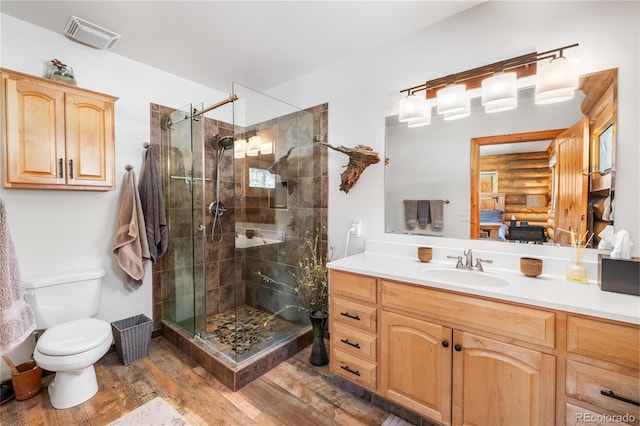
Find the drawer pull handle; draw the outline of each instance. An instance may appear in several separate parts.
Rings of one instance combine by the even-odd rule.
[[[348,340],[349,339],[341,339],[340,341],[355,348],[359,349],[361,348],[359,344],[360,343],[353,343]]]
[[[344,365],[340,367],[342,369],[357,376],[361,376],[359,370],[351,370],[348,366]]]
[[[601,390],[600,393],[605,396],[618,400],[637,406],[640,406],[640,402],[636,401],[617,395],[616,396],[612,390],[607,391]]]
[[[356,320],[360,321],[360,317],[357,315],[352,315],[347,312],[341,312],[340,315]]]
[[[69,175],[70,179],[74,179],[74,172],[73,163],[73,159],[70,159],[69,162]]]
[[[60,178],[64,178],[64,163],[62,158],[59,159],[58,173],[58,177]]]

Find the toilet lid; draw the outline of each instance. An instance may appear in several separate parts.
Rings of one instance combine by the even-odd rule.
[[[92,318],[86,318],[57,325],[47,329],[37,342],[37,348],[42,354],[55,356],[76,354],[88,351],[102,344],[108,339],[112,339],[110,324],[104,321]]]

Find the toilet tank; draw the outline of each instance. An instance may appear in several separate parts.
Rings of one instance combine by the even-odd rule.
[[[102,268],[48,274],[24,278],[23,283],[27,303],[33,308],[37,329],[46,329],[58,324],[78,319],[94,317],[98,312],[100,303],[102,280],[106,271]]]

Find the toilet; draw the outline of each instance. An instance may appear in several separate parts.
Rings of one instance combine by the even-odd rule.
[[[93,365],[109,350],[113,340],[110,323],[93,318],[98,312],[100,302],[102,282],[106,270],[100,268],[94,269],[37,276],[23,279],[26,301],[33,309],[36,322],[36,329],[46,331],[38,338],[34,353],[34,359],[41,368],[55,373],[55,377],[50,383],[48,388],[51,405],[57,409],[66,409],[83,403],[95,395],[99,389]]]

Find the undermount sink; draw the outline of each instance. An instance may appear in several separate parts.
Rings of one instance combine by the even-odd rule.
[[[450,268],[432,268],[424,270],[425,278],[436,282],[456,284],[494,287],[501,287],[510,285],[508,281],[489,272],[484,272]]]

